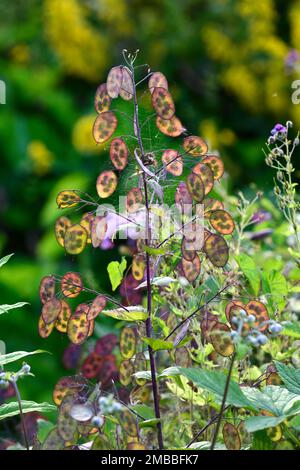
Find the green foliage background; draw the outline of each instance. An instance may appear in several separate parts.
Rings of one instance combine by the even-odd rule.
[[[49,399],[51,391],[59,376],[65,374],[60,358],[67,341],[56,333],[47,340],[40,339],[37,332],[37,322],[40,311],[38,288],[40,278],[47,273],[61,274],[70,269],[80,271],[95,287],[109,289],[106,267],[115,254],[88,249],[77,259],[70,259],[56,243],[53,232],[53,224],[58,214],[55,201],[58,190],[75,188],[95,193],[94,181],[108,158],[107,148],[95,146],[91,134],[91,127],[94,119],[93,96],[97,85],[105,80],[108,69],[119,62],[122,48],[130,50],[140,49],[140,60],[167,75],[177,107],[177,113],[188,129],[203,136],[210,143],[210,149],[219,149],[230,177],[229,182],[232,191],[241,188],[248,190],[251,182],[268,194],[273,179],[266,169],[261,148],[274,123],[292,119],[300,127],[300,106],[293,105],[291,84],[298,73],[286,71],[285,62],[290,49],[300,49],[300,1],[266,0],[255,2],[248,0],[150,0],[15,0],[11,2],[0,0],[0,78],[6,82],[6,105],[0,105],[0,257],[14,251],[15,257],[0,271],[0,303],[30,302],[30,306],[2,315],[0,321],[0,338],[6,341],[7,351],[45,349],[54,353],[31,358],[30,362],[36,378],[22,383],[23,398],[41,402]]]

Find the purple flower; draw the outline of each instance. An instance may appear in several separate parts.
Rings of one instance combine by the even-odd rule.
[[[268,211],[264,210],[258,210],[258,211],[254,213],[251,219],[251,222],[255,224],[270,220],[272,217],[270,213]]]
[[[250,239],[253,240],[259,240],[264,238],[272,234],[273,232],[273,230],[271,229],[265,229],[260,231],[252,233]]]
[[[273,136],[279,133],[282,134],[286,134],[287,132],[287,128],[281,124],[279,123],[277,123],[271,131],[271,135]]]

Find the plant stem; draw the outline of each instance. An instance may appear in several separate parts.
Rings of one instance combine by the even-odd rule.
[[[217,423],[215,431],[213,437],[210,450],[214,450],[215,445],[219,431],[220,426],[222,418],[225,408],[226,400],[229,388],[230,381],[232,373],[235,357],[235,353],[232,354],[231,360],[229,369],[225,385],[225,387],[222,400],[221,409],[219,414]]]
[[[210,299],[195,310],[187,317],[178,323],[164,339],[166,341],[172,336],[175,331],[188,321],[194,316],[201,310],[206,307],[214,300],[224,291],[226,290],[233,285],[232,283],[226,285],[221,289],[213,296]]]
[[[25,424],[24,414],[23,414],[21,398],[19,390],[17,384],[16,380],[11,380],[10,382],[13,386],[15,391],[19,407],[20,417],[23,434],[25,443],[26,449],[29,450],[29,441]]]
[[[154,405],[155,417],[159,420],[157,424],[157,433],[158,445],[160,450],[164,449],[163,440],[162,427],[160,419],[160,412],[158,386],[156,375],[156,367],[154,354],[150,344],[148,347],[150,364],[152,387]],[[148,252],[146,252],[146,271],[147,293],[147,308],[148,316],[146,322],[146,334],[149,339],[152,335],[152,321],[151,317],[152,311],[152,298],[151,285],[150,262],[150,256]],[[145,154],[142,141],[138,113],[138,106],[133,65],[131,68],[131,72],[133,87],[134,109],[134,116],[135,132],[137,137],[142,160],[144,160]],[[147,177],[144,170],[143,173],[143,180],[145,200],[146,216],[146,238],[145,242],[146,246],[149,246],[149,241],[151,237],[150,223],[149,204],[147,181]]]
[[[187,448],[188,448],[195,442],[196,442],[199,437],[213,424],[217,421],[220,415],[220,413],[216,415],[201,429],[189,443],[186,447]],[[224,412],[228,407],[229,409],[229,405],[224,408]]]

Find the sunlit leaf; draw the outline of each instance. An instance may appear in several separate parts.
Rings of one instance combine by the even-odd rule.
[[[186,153],[194,157],[202,156],[203,155],[208,151],[208,147],[204,140],[200,137],[196,136],[189,136],[185,138],[184,137],[183,146],[183,147]]]
[[[224,165],[221,159],[217,156],[213,155],[210,155],[205,157],[201,162],[207,165],[211,168],[215,180],[219,180],[222,176],[224,172]]]
[[[123,71],[121,67],[117,66],[118,67],[113,67],[109,72],[107,79],[107,91],[108,95],[112,98],[117,98],[120,92],[123,76]]]
[[[110,148],[110,158],[115,168],[120,171],[124,169],[126,167],[128,160],[128,149],[126,143],[120,138],[116,138],[111,141]]]
[[[101,83],[98,87],[96,91],[94,102],[96,112],[98,113],[102,113],[109,110],[111,99],[107,91],[107,87],[106,83]]]
[[[95,319],[101,312],[105,307],[106,305],[106,298],[102,295],[98,295],[93,301],[90,307],[88,312],[87,317],[89,321]]]
[[[224,267],[228,260],[229,254],[229,249],[227,244],[223,237],[219,235],[214,234],[210,234],[205,240],[203,249],[209,259],[214,266],[219,267]]]
[[[211,190],[212,190],[214,185],[214,181],[213,174],[209,166],[201,162],[199,163],[193,167],[192,172],[200,176],[202,181],[204,185],[204,190],[206,196]]]
[[[127,68],[123,66],[122,73],[122,80],[121,87],[119,91],[120,96],[125,100],[127,101],[133,98],[133,94],[134,92],[133,87],[133,83],[132,78]]]
[[[168,90],[168,83],[166,77],[160,72],[156,72],[151,75],[151,76],[148,83],[149,89],[152,95],[154,88],[159,87]]]
[[[11,353],[5,354],[1,354],[0,357],[0,366],[6,365],[6,364],[15,362],[24,358],[30,356],[43,353],[47,353],[47,351],[41,350],[36,350],[31,352],[23,351],[18,351]]]
[[[196,280],[200,273],[201,266],[201,262],[199,256],[196,254],[192,261],[189,261],[184,258],[182,260],[182,266],[184,274],[184,275],[189,282],[193,282]]]
[[[162,117],[158,116],[156,118],[156,125],[159,130],[164,134],[171,137],[177,137],[181,135],[185,130],[185,129],[182,125],[181,121],[175,116],[174,116],[170,119],[163,119]]]
[[[59,313],[55,322],[55,326],[57,330],[63,333],[67,333],[67,328],[68,322],[72,314],[72,313],[71,309],[69,305],[65,300],[61,300],[61,309]]]
[[[110,196],[115,191],[118,182],[116,174],[112,171],[103,171],[98,177],[96,185],[97,192],[100,198],[106,198]]]
[[[118,121],[116,115],[112,111],[108,111],[102,113],[98,115],[95,121],[93,128],[93,137],[97,143],[103,143],[107,141],[111,137],[115,131],[117,127]]]
[[[179,176],[182,174],[183,168],[183,163],[181,155],[176,150],[168,149],[163,152],[162,159],[162,161],[167,172],[168,172],[175,176]]]
[[[196,173],[190,173],[187,178],[187,187],[190,194],[195,201],[201,203],[205,195],[205,191],[203,182],[200,176],[195,174]]]
[[[161,87],[155,87],[152,93],[152,104],[155,110],[159,116],[163,119],[170,119],[174,116],[175,112],[175,106],[171,94],[165,89]]]
[[[133,329],[129,327],[125,327],[122,331],[120,337],[120,350],[121,356],[125,359],[131,359],[134,355],[136,351],[136,343],[137,345],[136,335]]]
[[[144,256],[140,254],[137,254],[133,256],[132,265],[132,274],[135,280],[140,281],[143,279],[146,265]]]
[[[62,306],[62,304],[60,300],[54,297],[43,305],[42,312],[42,316],[45,323],[48,324],[54,322],[58,316],[61,310]]]
[[[67,230],[72,224],[72,223],[68,217],[62,216],[57,219],[55,225],[55,233],[56,239],[59,245],[63,247],[64,247],[64,244],[65,234]]]
[[[103,315],[117,319],[125,321],[145,321],[148,315],[146,311],[143,307],[139,306],[130,306],[125,308],[120,308],[109,310],[103,310]]]
[[[67,333],[70,340],[73,344],[79,344],[83,343],[88,336],[89,330],[89,323],[86,312],[78,312],[73,314],[69,320],[67,328]]]
[[[121,384],[125,386],[127,386],[131,383],[132,379],[132,375],[134,372],[134,366],[130,360],[124,360],[120,363],[119,370],[119,379]]]
[[[113,261],[108,264],[107,269],[112,287],[112,290],[115,291],[116,289],[121,283],[123,279],[124,273],[126,269],[127,265],[126,257],[122,257],[122,261],[120,263],[117,261]]]
[[[137,211],[141,206],[143,202],[143,196],[142,191],[137,187],[133,187],[135,188],[130,189],[126,197],[126,208],[129,213],[133,213]]]
[[[67,272],[63,277],[61,281],[61,288],[62,294],[66,297],[70,298],[74,298],[78,296],[82,290],[83,286],[83,283],[80,274],[79,274],[75,272]]]
[[[64,242],[64,246],[67,253],[72,255],[76,255],[81,253],[84,249],[86,245],[88,236],[87,231],[79,224],[74,224],[66,230]]]

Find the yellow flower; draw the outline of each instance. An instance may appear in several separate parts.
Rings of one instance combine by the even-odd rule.
[[[91,81],[98,81],[107,65],[108,47],[108,41],[99,31],[88,22],[87,17],[88,10],[77,0],[44,0],[45,22],[45,28],[48,39],[66,71],[70,74],[84,78]]]
[[[105,144],[100,145],[96,143],[93,137],[92,132],[93,127],[96,116],[95,114],[84,116],[78,119],[74,126],[72,134],[72,141],[73,145],[78,152],[86,154],[95,154],[102,150],[105,146]]]
[[[42,176],[48,173],[52,165],[54,158],[53,154],[45,145],[42,141],[37,140],[33,140],[28,144],[27,149],[27,153],[32,163],[33,170],[37,175]]]

